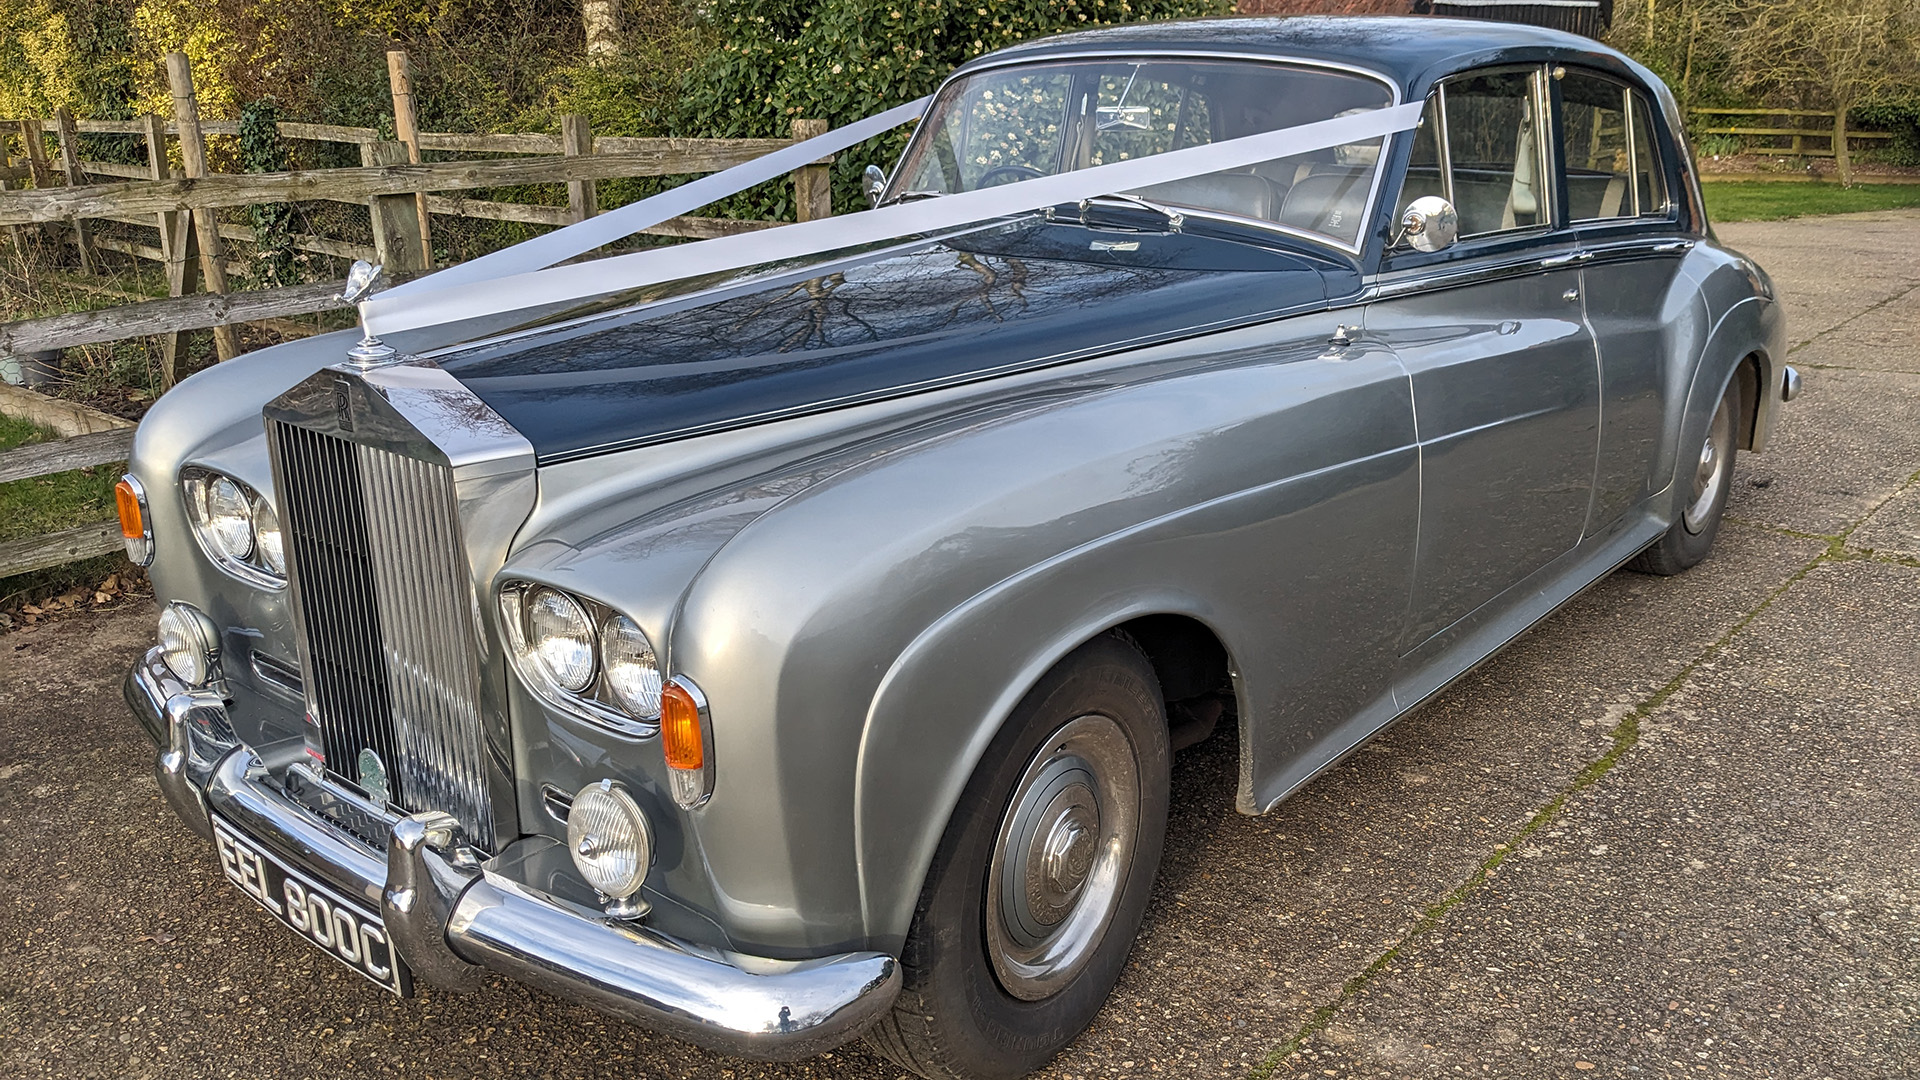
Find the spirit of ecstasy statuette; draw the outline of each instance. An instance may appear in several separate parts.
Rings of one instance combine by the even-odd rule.
[[[357,304],[371,293],[382,278],[382,267],[363,260],[356,260],[351,267],[344,289],[339,298],[349,304]],[[374,367],[390,362],[396,358],[396,351],[365,330],[365,323],[362,319],[363,339],[347,352],[347,360],[364,369]]]

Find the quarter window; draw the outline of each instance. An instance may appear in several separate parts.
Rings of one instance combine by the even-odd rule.
[[[1571,72],[1560,82],[1563,113],[1562,140],[1566,171],[1569,218],[1572,222],[1666,215],[1667,203],[1664,176],[1651,132],[1647,98],[1619,83],[1595,75]]]

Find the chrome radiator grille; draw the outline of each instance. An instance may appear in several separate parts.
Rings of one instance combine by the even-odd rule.
[[[269,419],[269,442],[276,466],[296,620],[304,653],[306,694],[330,772],[359,785],[361,752],[372,749],[387,772],[390,801],[410,812],[437,810],[453,814],[479,848],[493,850],[494,827],[479,706],[479,651],[451,472],[447,467]]]

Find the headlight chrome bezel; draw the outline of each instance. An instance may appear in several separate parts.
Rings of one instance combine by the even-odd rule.
[[[173,601],[162,608],[156,637],[161,659],[169,671],[184,684],[195,689],[212,686],[219,678],[221,650],[218,630],[206,615],[185,602]],[[197,671],[182,670],[181,653],[201,669]],[[169,648],[169,637],[178,636],[184,649]]]
[[[639,629],[637,620],[604,604],[574,592],[537,582],[515,580],[502,583],[498,592],[501,619],[506,634],[509,658],[522,682],[545,703],[569,715],[629,737],[650,738],[659,733],[659,713],[644,717],[629,713],[608,681],[604,653],[606,627],[616,619],[626,619]],[[591,678],[582,690],[572,691],[560,684],[533,650],[528,620],[529,600],[536,591],[550,589],[572,600],[585,614],[594,661]],[[659,652],[654,648],[655,664],[659,664]],[[652,639],[640,628],[650,647]]]
[[[250,585],[263,589],[276,590],[286,587],[287,578],[284,572],[277,572],[265,559],[257,525],[262,507],[280,524],[278,512],[268,499],[250,485],[231,475],[198,466],[190,466],[181,470],[180,477],[182,495],[196,541],[207,558],[223,571]],[[249,543],[244,555],[237,555],[220,542],[211,519],[209,500],[215,485],[223,481],[234,485],[245,504]],[[284,552],[284,525],[281,525],[282,547]]]

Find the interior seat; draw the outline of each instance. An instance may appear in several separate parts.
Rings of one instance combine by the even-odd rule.
[[[1369,189],[1368,172],[1363,169],[1350,172],[1332,172],[1310,175],[1294,184],[1287,194],[1279,218],[1281,223],[1350,241],[1358,235]]]
[[[1281,192],[1265,177],[1243,172],[1223,172],[1176,180],[1140,189],[1132,193],[1153,201],[1215,211],[1268,221],[1278,220],[1282,202]]]

